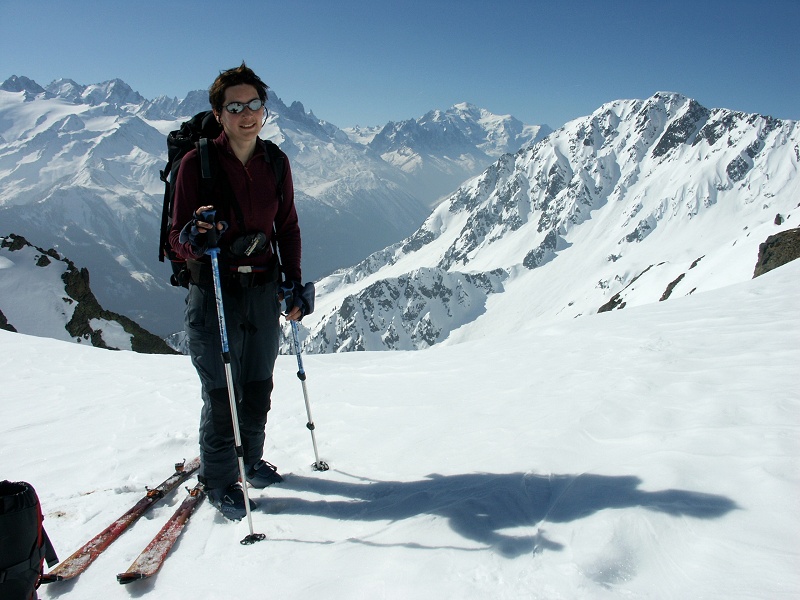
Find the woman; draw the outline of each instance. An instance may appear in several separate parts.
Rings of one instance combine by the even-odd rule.
[[[190,355],[201,381],[203,403],[200,426],[201,481],[205,484],[209,500],[229,519],[238,520],[246,514],[235,449],[233,429],[210,264],[206,249],[216,246],[220,247],[220,266],[232,375],[236,397],[247,482],[259,489],[283,480],[274,467],[262,459],[267,415],[271,405],[272,375],[278,352],[281,284],[278,260],[269,241],[278,243],[284,278],[289,285],[301,282],[301,238],[294,202],[293,184],[288,158],[279,150],[281,161],[271,160],[265,142],[257,137],[266,119],[267,85],[243,63],[238,68],[222,71],[209,89],[209,102],[223,132],[208,145],[213,177],[210,187],[201,182],[201,157],[196,149],[186,154],[177,173],[170,242],[179,257],[186,259],[192,276],[186,301],[185,323]],[[303,315],[303,305],[290,307],[286,320],[299,320]],[[283,165],[282,177],[276,177],[272,162]]]

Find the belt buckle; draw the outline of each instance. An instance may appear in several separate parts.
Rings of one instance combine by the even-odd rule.
[[[249,265],[245,265],[236,267],[236,274],[241,288],[252,288],[258,286],[257,277],[259,272]]]

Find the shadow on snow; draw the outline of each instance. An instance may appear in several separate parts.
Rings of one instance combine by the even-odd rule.
[[[544,550],[561,550],[563,546],[546,538],[539,528],[543,522],[561,523],[577,520],[607,509],[641,508],[670,515],[707,519],[718,518],[737,508],[735,502],[724,496],[674,489],[655,491],[640,490],[641,479],[635,476],[571,475],[540,475],[521,473],[499,474],[478,473],[446,476],[434,474],[423,480],[402,482],[359,479],[353,483],[298,476],[289,476],[281,487],[285,489],[346,498],[328,501],[287,498],[263,503],[265,511],[283,514],[311,515],[340,520],[381,521],[397,521],[424,514],[446,517],[452,530],[467,539],[492,547],[502,555],[510,558]],[[518,527],[536,527],[535,534],[525,536],[505,534],[501,531]],[[409,543],[408,547],[424,547],[420,544]]]

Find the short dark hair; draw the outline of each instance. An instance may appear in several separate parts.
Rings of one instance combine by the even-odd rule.
[[[266,103],[268,86],[244,62],[238,67],[222,71],[221,72],[209,89],[209,101],[213,110],[217,113],[222,112],[226,89],[238,85],[245,84],[253,86],[257,91],[258,95],[262,102]]]

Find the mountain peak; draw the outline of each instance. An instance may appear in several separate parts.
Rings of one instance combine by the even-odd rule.
[[[12,75],[0,85],[0,90],[14,93],[25,92],[25,100],[31,100],[40,95],[46,94],[46,90],[33,80],[23,76]]]
[[[116,105],[135,104],[142,104],[145,100],[139,93],[134,91],[128,84],[118,78],[97,84],[93,84],[86,87],[81,96],[87,104],[98,105],[105,102]]]
[[[71,103],[98,105],[104,103],[109,103],[121,106],[128,104],[141,104],[146,102],[145,98],[131,88],[126,82],[117,78],[96,84],[82,85],[71,79],[62,78],[53,81],[45,88],[27,77],[13,75],[0,85],[0,89],[9,92],[25,92],[25,100],[32,100],[41,96],[61,98]]]
[[[86,87],[75,82],[74,80],[61,78],[50,83],[47,87],[47,91],[57,97],[62,98],[70,102],[77,103],[81,101],[81,96],[86,88]]]
[[[475,105],[468,102],[461,102],[453,105],[453,109],[460,111],[467,112],[471,112],[479,109]]]

